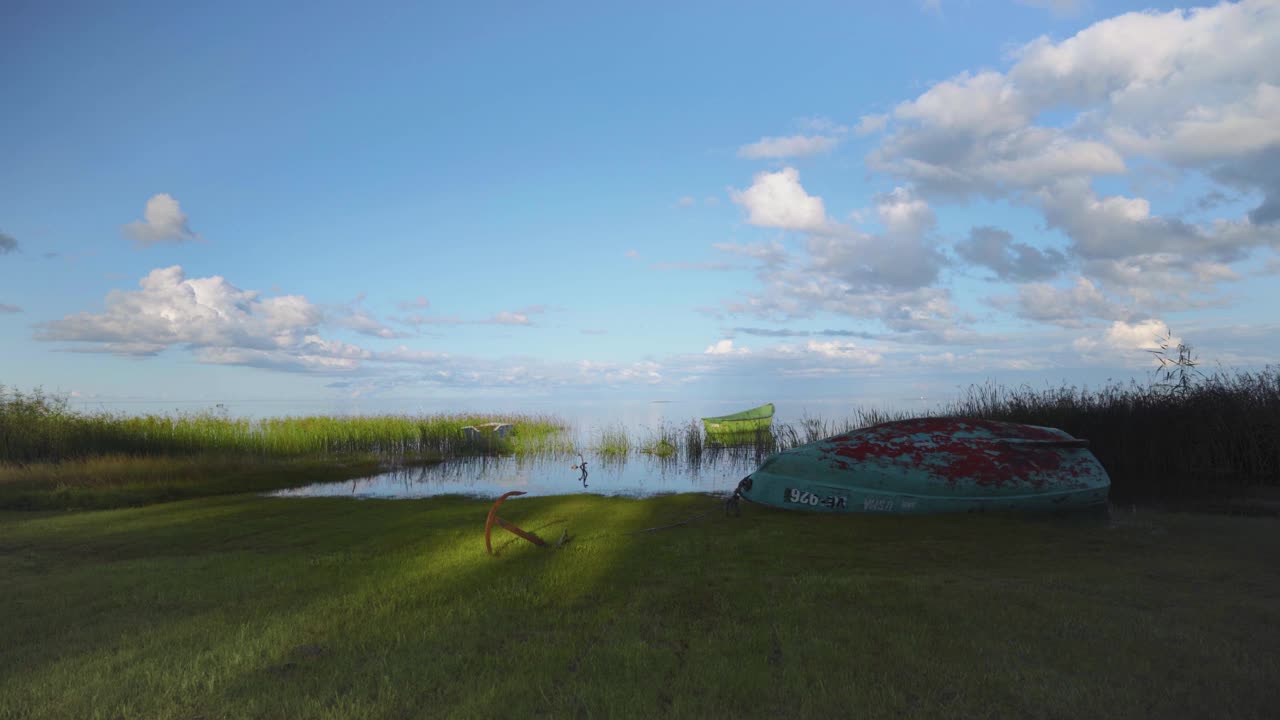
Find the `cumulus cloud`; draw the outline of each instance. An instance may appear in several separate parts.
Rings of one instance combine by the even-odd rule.
[[[976,266],[983,267],[992,271],[997,279],[1005,281],[1022,282],[1052,278],[1062,271],[1067,262],[1066,257],[1057,249],[1039,249],[1028,244],[1014,241],[1011,234],[1001,229],[989,226],[973,227],[967,239],[956,244],[956,250],[960,257]]]
[[[22,308],[16,305],[0,303],[0,314],[14,314],[22,312]]]
[[[930,233],[936,227],[936,218],[931,208],[910,189],[899,187],[877,198],[876,213],[886,232],[877,235],[853,231],[835,234],[814,235],[809,238],[807,247],[813,266],[836,281],[845,283],[853,293],[877,290],[909,291],[932,285],[947,262]]]
[[[854,133],[859,136],[866,136],[882,130],[886,127],[888,120],[888,116],[884,114],[863,115],[854,130]]]
[[[551,363],[519,358],[461,357],[438,351],[405,346],[379,351],[324,337],[323,330],[327,326],[350,327],[352,314],[343,309],[326,309],[298,295],[268,297],[257,291],[241,289],[221,277],[188,278],[179,266],[154,270],[140,281],[138,289],[109,293],[102,312],[83,312],[37,326],[37,340],[70,344],[62,351],[106,353],[143,358],[174,350],[187,351],[200,363],[246,366],[275,371],[327,375],[340,374],[358,378],[330,384],[366,394],[406,386],[476,388],[521,387],[539,389],[597,385],[656,384],[664,381],[662,364],[652,361],[623,364],[588,361]],[[521,311],[526,314],[548,311],[545,306],[531,306]],[[510,320],[499,313],[495,318]]]
[[[839,144],[839,138],[822,135],[809,136],[803,135],[796,135],[787,137],[766,137],[756,142],[740,147],[737,153],[741,157],[755,159],[779,159],[828,153]]]
[[[19,247],[18,241],[12,236],[2,232],[0,232],[0,255],[6,255],[17,251]]]
[[[705,349],[704,354],[713,355],[723,355],[742,354],[749,353],[749,350],[745,348],[736,348],[732,339],[722,339],[711,345]]]
[[[138,245],[143,247],[162,242],[181,242],[201,239],[199,235],[190,229],[187,215],[182,211],[177,200],[169,194],[161,193],[150,198],[146,203],[143,220],[131,222],[124,226],[123,233]]]
[[[874,165],[915,181],[928,192],[982,192],[1006,194],[1069,176],[1088,176],[1125,171],[1119,152],[1152,155],[1183,165],[1198,168],[1272,194],[1274,173],[1249,173],[1245,159],[1276,144],[1276,87],[1280,80],[1280,11],[1271,0],[1247,0],[1187,11],[1129,13],[1096,23],[1060,43],[1043,36],[1017,49],[1009,72],[965,73],[935,85],[916,99],[898,105],[893,113],[900,126],[873,155]],[[1076,122],[1061,128],[1036,126],[1032,123],[1043,110],[1075,110]]]
[[[1176,345],[1181,342],[1181,338],[1171,335],[1170,330],[1164,322],[1154,319],[1149,319],[1132,323],[1116,321],[1107,330],[1104,337],[1106,343],[1117,349],[1148,350],[1155,350],[1159,348],[1162,337],[1168,337],[1172,345]]]
[[[684,208],[692,207],[696,204],[696,200],[691,196],[686,195],[678,199],[675,203],[677,207]]]
[[[817,231],[829,226],[822,198],[809,195],[800,183],[799,173],[796,169],[788,167],[776,172],[759,172],[754,177],[753,184],[745,190],[730,189],[731,200],[748,211],[748,222],[757,226],[803,231]]]
[[[299,351],[304,348],[317,346],[317,328],[324,318],[322,310],[299,295],[264,297],[259,292],[241,290],[219,276],[188,279],[180,265],[152,271],[139,282],[139,290],[113,291],[106,297],[104,313],[83,312],[41,324],[36,337],[41,340],[93,343],[110,352],[117,348],[139,345],[147,347],[181,345],[193,347],[238,348],[268,351]]]
[[[1108,320],[1128,317],[1130,311],[1110,301],[1092,280],[1079,275],[1072,286],[1064,288],[1044,283],[1031,283],[1020,286],[1017,291],[1015,312],[1020,318],[1063,327],[1081,327],[1090,319],[1097,318]]]
[[[777,202],[750,202],[760,198],[743,198],[753,212],[763,207],[770,221],[755,224],[800,230],[806,234],[801,253],[792,253],[780,243],[743,245],[719,244],[716,249],[756,259],[756,283],[743,300],[724,301],[722,311],[734,315],[750,315],[763,320],[786,321],[813,317],[818,312],[879,321],[889,330],[922,342],[960,341],[966,333],[957,327],[964,319],[954,310],[948,289],[933,287],[948,260],[940,251],[935,233],[936,218],[930,206],[909,187],[899,187],[876,198],[876,215],[884,232],[868,233],[827,220],[819,203],[803,222],[795,220],[799,213],[773,212]],[[758,174],[753,189],[777,184],[787,191],[765,195],[771,201],[779,197],[796,198],[788,207],[801,206],[805,193],[794,170]]]
[[[890,130],[868,157],[868,165],[905,181],[924,199],[952,200],[981,195],[1040,211],[1049,229],[1063,232],[1071,243],[1062,251],[1015,242],[998,231],[977,229],[955,247],[962,260],[991,270],[997,279],[1018,283],[1051,278],[1054,265],[1078,268],[1100,292],[1126,297],[1136,310],[1151,314],[1212,304],[1219,285],[1242,276],[1235,266],[1280,250],[1280,5],[1272,0],[1245,0],[1190,10],[1130,12],[1092,24],[1066,39],[1037,38],[1011,51],[1007,71],[962,72],[893,107]],[[1097,193],[1096,179],[1130,173],[1136,185],[1156,173],[1172,188],[1189,179],[1207,178],[1214,184],[1195,207],[1204,214],[1225,205],[1227,198],[1260,198],[1247,215],[1194,222],[1157,213],[1146,196]],[[1076,306],[1096,314],[1116,314],[1078,287],[1064,290]],[[1062,12],[1077,4],[1052,0],[1027,0],[1031,4]],[[1024,289],[1024,296],[1047,299],[1046,285]]]

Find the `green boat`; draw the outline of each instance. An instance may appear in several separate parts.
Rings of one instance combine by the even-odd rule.
[[[750,434],[762,430],[766,430],[770,427],[775,408],[772,402],[758,407],[729,415],[714,417],[701,418],[705,431],[709,434],[725,435],[730,434]]]
[[[1088,442],[1055,428],[968,418],[919,418],[879,424],[773,454],[739,484],[734,496],[756,503],[784,509],[845,513],[888,513],[901,514],[999,511],[1053,511],[1105,506],[1111,484],[1107,472],[1087,447]]]

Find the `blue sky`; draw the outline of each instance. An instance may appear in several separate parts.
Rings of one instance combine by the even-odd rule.
[[[53,389],[111,407],[273,403],[280,412],[355,407],[406,409],[554,402],[694,398],[705,404],[896,402],[942,396],[969,382],[1090,382],[1148,374],[1153,337],[1167,328],[1211,362],[1255,368],[1275,359],[1280,339],[1273,316],[1280,230],[1280,11],[1272,0],[1197,7],[1113,2],[942,0],[922,3],[648,3],[614,9],[594,3],[310,4],[304,11],[228,2],[202,9],[156,3],[6,4],[0,25],[0,347],[0,384]]]

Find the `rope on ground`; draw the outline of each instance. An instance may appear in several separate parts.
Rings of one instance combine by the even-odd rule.
[[[688,525],[689,523],[711,514],[712,511],[708,511],[701,514],[694,516],[682,521],[666,525],[647,528],[629,533],[636,534],[650,532],[682,526]]]

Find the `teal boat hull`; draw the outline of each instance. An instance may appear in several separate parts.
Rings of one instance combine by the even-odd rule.
[[[749,502],[780,508],[816,512],[918,514],[969,512],[1032,512],[1074,510],[1107,504],[1111,479],[1083,441],[1055,428],[963,418],[926,418],[885,423],[776,453],[739,484],[738,493]]]

